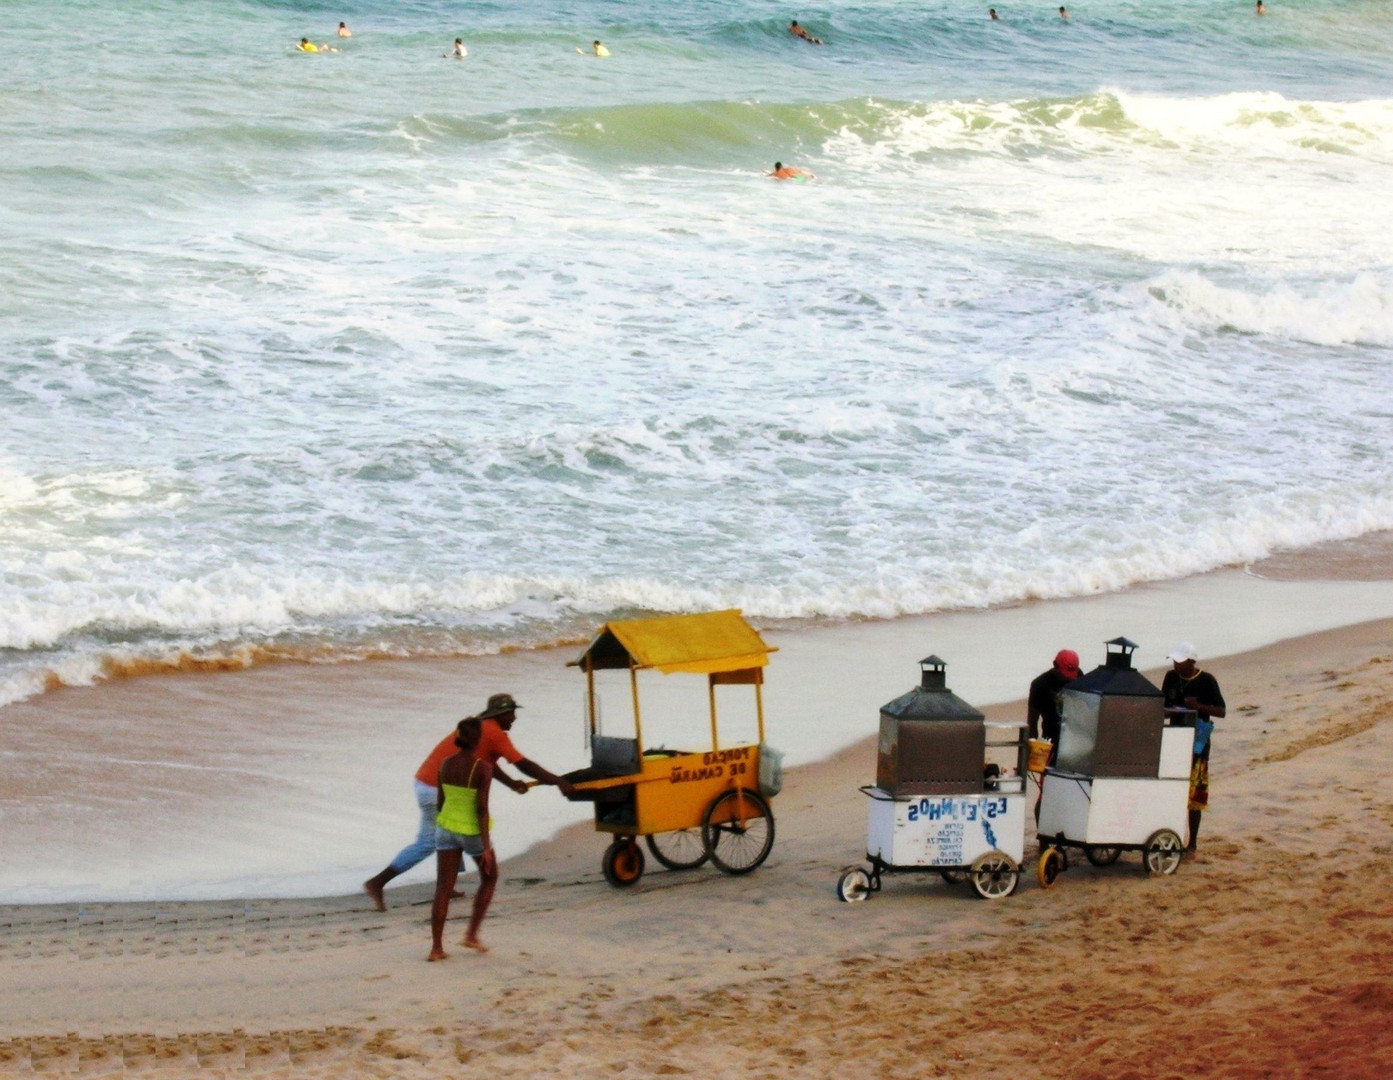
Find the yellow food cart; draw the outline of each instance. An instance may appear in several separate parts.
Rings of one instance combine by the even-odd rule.
[[[596,831],[615,836],[602,858],[604,877],[615,886],[633,885],[643,873],[645,858],[636,838],[642,835],[650,852],[663,865],[674,870],[695,869],[709,860],[727,874],[745,874],[766,860],[774,841],[774,819],[769,803],[781,785],[781,754],[764,744],[763,670],[772,651],[737,610],[607,622],[573,665],[586,674],[586,707],[591,766],[566,776],[575,785],[574,800],[594,802]],[[706,675],[710,717],[710,750],[645,749],[639,698],[639,672],[649,670]],[[596,702],[596,672],[627,669],[633,704],[634,738],[607,736],[599,730]],[[753,685],[759,741],[755,744],[721,745],[717,719],[717,686]]]

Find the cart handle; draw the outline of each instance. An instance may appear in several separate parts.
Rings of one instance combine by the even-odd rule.
[[[879,801],[910,802],[927,796],[921,795],[896,796],[874,785],[863,785],[857,789],[869,797]],[[994,792],[986,791],[965,794],[1002,794],[1025,793],[1024,777],[1011,776],[998,778],[998,787]]]
[[[576,790],[588,790],[593,791],[638,784],[665,781],[669,779],[666,775],[650,776],[645,776],[641,774],[630,774],[625,776],[600,778],[578,782],[573,785]]]

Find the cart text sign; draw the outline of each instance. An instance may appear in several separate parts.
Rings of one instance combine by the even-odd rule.
[[[922,818],[929,821],[955,821],[972,822],[981,818],[994,819],[1007,813],[1008,803],[1005,796],[985,799],[975,797],[968,799],[945,797],[934,798],[926,797],[910,801],[906,814],[908,822],[916,822]]]
[[[911,796],[904,799],[871,799],[867,852],[895,867],[967,867],[979,856],[996,849],[1020,862],[1024,838],[1024,796],[1015,793],[945,796]]]
[[[702,754],[702,765],[692,768],[674,767],[669,778],[671,783],[676,784],[747,775],[754,756],[754,747],[746,746]]]

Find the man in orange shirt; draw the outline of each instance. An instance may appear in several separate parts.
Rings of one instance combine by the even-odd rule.
[[[379,911],[386,911],[383,889],[389,881],[410,869],[434,853],[437,809],[437,788],[441,763],[459,751],[455,741],[456,734],[453,730],[431,752],[415,774],[414,785],[421,816],[418,837],[406,847],[378,874],[364,882],[363,889]],[[510,694],[493,694],[477,718],[482,720],[480,741],[475,752],[477,756],[495,767],[493,779],[521,795],[530,788],[526,782],[512,777],[496,767],[497,761],[502,758],[539,783],[554,785],[568,795],[574,790],[571,784],[523,756],[514,746],[508,734],[516,719],[517,704]]]

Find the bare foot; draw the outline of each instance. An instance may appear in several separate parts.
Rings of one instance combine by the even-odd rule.
[[[467,899],[467,894],[463,890],[457,889],[451,892],[451,899]]]
[[[432,962],[440,961],[448,958],[448,954],[441,947],[433,947],[427,961]]]
[[[463,941],[464,946],[482,953],[486,953],[490,950],[480,941],[477,938],[473,939],[466,937]]]
[[[376,910],[384,913],[387,909],[385,903],[382,886],[375,884],[370,880],[363,884],[363,890],[372,901]]]

